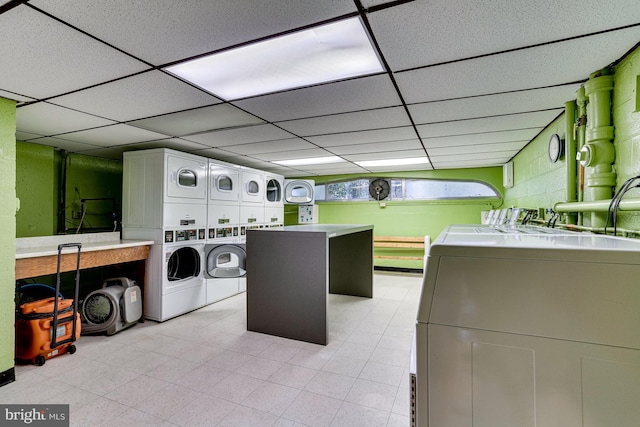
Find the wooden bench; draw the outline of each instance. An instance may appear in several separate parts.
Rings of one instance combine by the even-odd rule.
[[[388,255],[374,255],[374,258],[385,259],[408,260],[418,260],[422,261],[424,259],[425,241],[425,237],[410,237],[388,236],[374,236],[373,243],[374,248],[400,249],[417,250],[423,250],[423,256]]]

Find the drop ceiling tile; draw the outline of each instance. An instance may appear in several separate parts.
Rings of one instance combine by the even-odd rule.
[[[456,169],[465,168],[488,167],[500,167],[510,160],[512,157],[505,157],[488,160],[458,160],[454,157],[450,158],[446,157],[441,160],[433,160],[432,163],[433,169]]]
[[[53,135],[115,124],[113,121],[87,114],[77,111],[43,102],[26,105],[16,109],[16,126],[19,131],[38,133],[42,135]]]
[[[338,155],[362,154],[367,153],[392,152],[402,150],[410,150],[423,149],[419,139],[411,139],[413,140],[394,141],[374,143],[337,146],[326,148],[330,151]]]
[[[16,101],[18,103],[24,103],[34,101],[35,99],[15,93],[10,91],[2,90],[2,88],[0,88],[0,97],[7,99]]]
[[[369,14],[369,20],[381,50],[393,70],[411,68],[533,45],[637,23],[637,19],[640,14],[640,3],[634,0],[623,0],[614,7],[611,3],[592,0],[581,3],[581,8],[576,8],[574,3],[567,1],[544,0],[533,2],[526,0],[500,0],[488,2],[471,2],[463,0],[413,1]],[[549,60],[546,64],[556,64]]]
[[[453,157],[445,156],[440,159],[431,159],[432,164],[434,169],[450,169],[469,168],[486,167],[501,166],[508,162],[513,156],[507,156],[497,157],[489,159],[483,159],[465,160],[459,159],[454,156]]]
[[[414,104],[407,106],[416,124],[434,123],[446,121],[511,114],[521,113],[560,108],[564,108],[564,103],[568,100],[576,98],[576,92],[581,84],[571,84],[555,87],[551,87],[496,94]]]
[[[198,150],[192,150],[191,152],[198,155],[209,158],[223,161],[231,163],[241,165],[237,161],[237,159],[241,159],[243,157],[231,152],[224,150],[213,148],[206,148]]]
[[[508,159],[514,156],[519,150],[503,150],[501,151],[489,152],[471,153],[457,154],[453,154],[441,156],[430,156],[432,162],[436,162],[440,159],[454,159],[457,161],[466,161],[485,160],[504,159]]]
[[[629,40],[640,40],[640,26],[613,32],[512,52],[399,73],[394,76],[407,103],[414,103],[488,94],[584,81],[589,77],[590,72],[605,67],[631,49],[636,42],[630,43]]]
[[[118,121],[127,121],[221,103],[219,99],[160,71],[150,71],[67,95],[50,99],[50,102],[59,105]]]
[[[7,41],[0,44],[0,74],[2,78],[2,89],[39,99],[68,92],[141,71],[149,67],[144,64],[92,38],[42,14],[27,6],[22,5],[14,8],[0,16],[0,40]]]
[[[252,98],[235,102],[238,106],[269,121],[273,122],[347,112],[364,110],[401,105],[401,101],[388,75],[384,74],[321,85]]]
[[[315,136],[346,132],[409,126],[411,123],[403,107],[394,107],[392,108],[387,108],[341,114],[282,122],[276,123],[281,127],[299,136]]]
[[[29,142],[37,144],[55,147],[55,148],[68,151],[69,152],[76,152],[101,148],[101,147],[96,145],[73,141],[67,140],[62,138],[50,137],[41,138],[29,141]]]
[[[44,137],[44,135],[35,134],[26,132],[16,131],[16,141],[28,141],[33,139],[40,138]]]
[[[135,143],[137,142],[152,141],[166,138],[166,136],[156,133],[124,124],[114,125],[69,133],[59,136],[62,138],[73,141],[96,145],[102,147],[112,147]]]
[[[308,158],[323,157],[332,156],[332,154],[323,149],[317,148],[312,148],[314,149],[293,150],[269,153],[265,153],[255,154],[251,156],[256,159],[266,161],[275,161],[297,159]]]
[[[475,153],[498,152],[502,151],[517,152],[524,146],[524,141],[513,141],[511,142],[504,142],[457,146],[450,146],[434,148],[429,148],[428,153],[430,157],[471,154]]]
[[[213,106],[184,111],[130,122],[131,125],[157,132],[170,136],[185,136],[191,134],[219,129],[239,127],[262,123],[263,121],[229,104],[220,104]]]
[[[305,172],[312,174],[325,176],[330,175],[355,174],[360,174],[367,173],[368,170],[351,163],[343,163],[344,166],[336,167],[318,168],[314,166],[309,167],[305,169]]]
[[[425,151],[422,149],[417,149],[415,150],[408,150],[392,152],[376,153],[363,153],[359,154],[347,155],[341,156],[351,162],[374,160],[385,160],[398,159],[420,157],[425,157]]]
[[[90,156],[111,159],[118,160],[122,160],[122,155],[126,150],[120,147],[114,147],[112,148],[101,148],[79,151],[76,153]]]
[[[428,150],[439,147],[464,146],[505,142],[510,142],[521,141],[523,146],[536,136],[539,131],[531,130],[515,130],[511,131],[489,132],[470,135],[459,135],[431,138],[422,138],[423,143]]]
[[[384,129],[339,133],[325,135],[305,137],[308,140],[322,147],[330,147],[357,144],[373,143],[391,141],[395,141],[415,139],[417,135],[413,127],[410,126],[398,127]]]
[[[427,163],[427,164],[410,165],[400,166],[383,166],[367,167],[367,169],[370,173],[393,172],[408,171],[406,172],[413,171],[418,171],[431,170],[433,169],[432,165]]]
[[[226,129],[185,136],[184,138],[194,142],[198,142],[211,147],[222,147],[243,144],[291,138],[293,136],[288,132],[270,124],[255,125],[230,129]]]
[[[161,148],[169,148],[181,151],[190,152],[194,150],[201,150],[207,147],[200,144],[178,138],[167,138],[165,139],[129,144],[122,148],[134,150]]]
[[[290,139],[271,141],[246,144],[228,146],[224,147],[227,151],[243,155],[252,155],[287,151],[294,150],[301,150],[318,148],[317,146],[299,138],[290,138]]]
[[[173,0],[139,0],[128,2],[72,0],[63,2],[53,2],[46,0],[32,0],[30,3],[115,46],[156,65],[178,60],[308,25],[345,14],[358,12],[352,0],[336,0],[329,2],[319,2],[315,0],[280,0],[276,2],[234,1],[207,1],[177,2]]]
[[[489,117],[477,119],[470,119],[447,122],[422,125],[417,126],[418,132],[422,138],[430,138],[444,136],[473,134],[498,131],[528,129],[534,129],[537,133],[556,118],[563,110],[552,110],[539,112]]]

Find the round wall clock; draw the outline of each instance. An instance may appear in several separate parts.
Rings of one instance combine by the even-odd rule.
[[[564,145],[558,134],[554,134],[549,138],[548,149],[548,153],[549,159],[552,163],[556,163],[562,156],[564,151]]]

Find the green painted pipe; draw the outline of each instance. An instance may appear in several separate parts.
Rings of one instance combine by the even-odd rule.
[[[577,163],[576,154],[577,154],[575,133],[575,117],[577,104],[576,101],[569,101],[565,103],[565,148],[566,170],[566,202],[577,202],[577,186],[576,182],[577,176]],[[567,223],[573,224],[577,223],[577,214],[569,214],[567,217]]]
[[[613,76],[609,74],[609,70],[605,69],[591,75],[589,80],[584,84],[585,94],[588,98],[587,110],[588,124],[586,134],[586,143],[579,153],[581,163],[588,167],[585,182],[589,190],[591,201],[611,199],[616,182],[616,174],[613,170],[612,165],[615,159],[614,147],[612,143],[613,135],[613,126],[611,126],[611,92],[613,88]],[[606,216],[599,211],[593,211],[591,215],[591,227],[603,227],[606,221]]]
[[[583,147],[585,143],[585,137],[587,118],[587,105],[588,99],[585,94],[584,86],[581,86],[577,92],[577,133],[576,139],[577,145],[577,150],[580,151]],[[578,201],[581,202],[584,198],[584,168],[580,163],[578,174]],[[577,222],[579,226],[583,224],[583,213],[578,211],[578,218]]]
[[[611,199],[607,200],[603,200],[580,202],[575,202],[571,203],[563,202],[556,203],[553,207],[554,211],[559,213],[580,212],[595,212],[604,213],[608,212],[609,206],[611,202]],[[640,211],[640,199],[624,199],[619,202],[618,210],[625,211]]]

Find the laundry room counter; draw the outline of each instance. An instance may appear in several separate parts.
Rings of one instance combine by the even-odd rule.
[[[373,297],[373,225],[359,224],[311,224],[268,229],[250,229],[247,233],[247,330],[325,345],[328,343],[327,302],[328,293],[344,294],[369,298]]]
[[[149,248],[153,241],[139,240],[120,240],[118,231],[110,233],[100,233],[69,235],[43,236],[16,239],[16,264],[15,269],[16,279],[42,276],[57,273],[57,267],[58,245],[68,243],[82,243],[81,252],[80,268],[84,269],[135,261],[146,261],[148,256]],[[77,261],[77,248],[71,247],[62,249],[60,272],[75,270]]]

